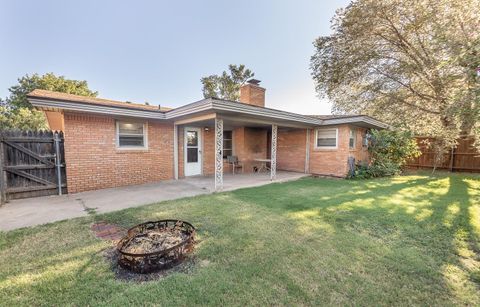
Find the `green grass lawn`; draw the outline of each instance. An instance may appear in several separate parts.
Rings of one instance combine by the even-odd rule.
[[[297,181],[160,203],[153,205],[8,232],[0,233],[0,304],[7,306],[26,305],[212,305],[480,305],[480,176],[421,173],[392,178],[362,181],[305,178]],[[129,227],[142,221],[176,217],[189,221],[197,227],[199,243],[195,252],[195,264],[188,273],[176,272],[156,281],[141,283],[117,281],[103,252],[112,245],[96,238],[89,228],[94,220],[103,220]]]

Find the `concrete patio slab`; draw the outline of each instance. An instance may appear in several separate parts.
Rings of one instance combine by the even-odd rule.
[[[170,200],[212,193],[214,192],[214,177],[201,177],[191,177],[179,180],[171,180],[139,185],[99,190],[59,196],[50,196],[16,200],[11,201],[0,208],[0,230],[5,231],[48,223],[83,216],[87,216],[89,211],[103,213]],[[238,174],[224,176],[224,192],[242,188],[259,186],[272,183],[268,174]],[[275,182],[283,182],[298,179],[308,174],[279,171]]]

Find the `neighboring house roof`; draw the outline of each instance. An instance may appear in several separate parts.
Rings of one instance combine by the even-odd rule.
[[[161,112],[165,112],[172,109],[170,108],[136,103],[112,100],[100,98],[84,96],[52,91],[39,89],[36,89],[27,95],[30,98],[46,98],[50,100],[68,101],[77,102],[95,105],[108,106],[119,107],[131,109],[137,109],[153,111]]]
[[[260,119],[280,121],[284,123],[298,124],[308,126],[336,125],[341,124],[350,123],[372,128],[386,128],[389,126],[371,117],[362,115],[356,116],[337,117],[328,116],[323,118],[317,115],[305,115],[269,108],[261,107],[235,101],[224,100],[212,98],[205,99],[173,109],[155,107],[97,98],[86,97],[42,90],[35,90],[26,96],[33,106],[44,109],[60,109],[81,112],[125,116],[163,120],[175,120],[204,113],[215,112],[234,119],[240,116],[252,117]]]

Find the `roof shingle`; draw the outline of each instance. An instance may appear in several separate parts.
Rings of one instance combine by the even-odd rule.
[[[112,100],[93,97],[82,96],[78,95],[64,93],[46,90],[38,89],[37,88],[26,96],[33,98],[40,98],[65,101],[84,103],[96,105],[100,105],[118,107],[125,108],[146,110],[150,111],[165,112],[171,110],[171,108],[157,106],[126,102]]]

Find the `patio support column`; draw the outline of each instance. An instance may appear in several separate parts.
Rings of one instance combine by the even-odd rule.
[[[223,119],[215,118],[215,191],[219,191],[223,189]]]
[[[174,168],[174,179],[177,180],[178,180],[178,127],[175,123],[174,125],[173,142],[173,152],[174,158],[173,156]]]
[[[271,163],[270,167],[271,173],[270,179],[273,180],[276,178],[276,163],[277,143],[277,132],[278,128],[276,124],[272,124],[272,129],[271,138],[272,136],[271,143]]]

